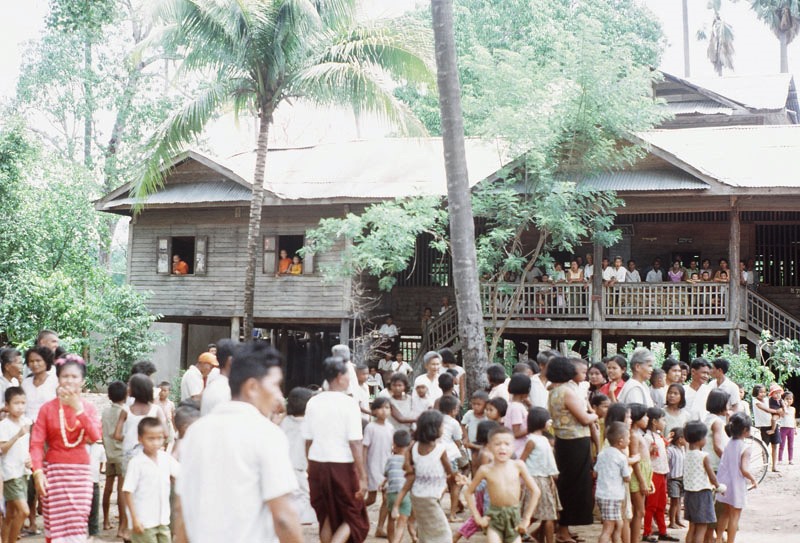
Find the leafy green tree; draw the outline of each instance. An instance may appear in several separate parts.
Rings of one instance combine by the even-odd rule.
[[[766,24],[779,40],[780,46],[780,67],[781,73],[788,73],[788,46],[796,37],[800,29],[800,3],[796,0],[750,0],[751,7],[758,18]]]
[[[431,78],[424,47],[418,34],[396,25],[360,25],[355,21],[355,0],[330,0],[322,3],[305,0],[240,1],[186,0],[163,1],[160,15],[166,25],[162,42],[167,50],[185,49],[182,70],[209,75],[207,89],[169,118],[153,137],[148,160],[134,191],[139,197],[151,193],[163,182],[162,165],[197,137],[211,118],[225,108],[232,108],[236,114],[255,113],[259,122],[256,160],[249,223],[244,291],[244,336],[249,337],[252,331],[257,244],[260,232],[269,132],[275,110],[285,101],[298,98],[321,104],[349,105],[357,112],[376,112],[408,132],[419,125],[408,110],[383,85],[381,79],[386,74],[396,80],[426,80]]]

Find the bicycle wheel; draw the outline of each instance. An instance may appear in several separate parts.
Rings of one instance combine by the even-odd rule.
[[[767,446],[761,440],[751,436],[745,439],[745,443],[750,453],[750,464],[749,466],[750,472],[759,484],[763,481],[769,468],[769,452]]]

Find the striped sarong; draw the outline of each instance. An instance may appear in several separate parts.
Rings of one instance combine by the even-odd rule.
[[[47,495],[41,498],[45,535],[47,543],[85,543],[87,539],[88,518],[90,513],[93,487],[90,466],[86,464],[50,464],[45,466],[44,471],[47,482]]]

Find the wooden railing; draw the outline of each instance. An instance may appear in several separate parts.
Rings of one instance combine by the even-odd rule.
[[[454,350],[459,350],[458,315],[456,306],[452,306],[442,314],[436,316],[423,330],[421,344],[412,365],[415,371],[415,375],[421,373],[422,359],[425,353],[431,350],[438,350],[445,347],[450,347]]]
[[[603,304],[605,317],[609,319],[650,320],[726,320],[728,313],[729,284],[725,283],[620,283],[603,289]]]
[[[523,285],[519,297],[515,296],[516,290],[521,287],[515,283],[483,283],[481,287],[482,301],[486,318],[499,321],[510,316],[514,319],[588,319],[591,300],[591,284],[572,284],[564,283],[552,284],[532,283]]]
[[[781,339],[800,340],[800,323],[797,319],[768,300],[747,288],[746,301],[746,323],[749,329],[758,335],[763,330],[768,330],[774,339]]]

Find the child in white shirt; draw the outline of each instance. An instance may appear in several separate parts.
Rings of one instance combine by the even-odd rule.
[[[27,479],[30,472],[31,461],[29,452],[31,420],[25,416],[27,404],[25,393],[21,387],[8,387],[5,392],[5,400],[8,416],[0,422],[0,452],[2,456],[3,490],[7,510],[2,528],[2,541],[17,541],[22,526],[29,513],[27,501]]]
[[[170,541],[170,479],[178,476],[179,465],[175,458],[163,450],[166,437],[166,429],[159,419],[152,417],[145,417],[139,422],[137,430],[139,442],[143,448],[143,453],[132,457],[129,462],[123,486],[123,496],[129,512],[129,525],[132,530],[131,541],[135,543],[144,543],[148,541]]]
[[[625,499],[625,486],[630,482],[631,470],[627,453],[630,441],[630,431],[623,422],[611,422],[606,429],[606,437],[610,446],[604,447],[598,455],[594,470],[597,475],[596,491],[595,496],[601,515],[603,527],[598,542],[607,543],[620,540],[623,525],[623,521],[621,512],[622,504]],[[638,461],[640,455],[636,455],[629,460]]]

